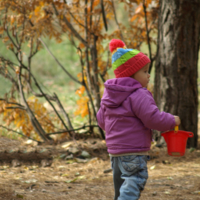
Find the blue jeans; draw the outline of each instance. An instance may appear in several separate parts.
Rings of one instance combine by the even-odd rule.
[[[129,155],[127,156],[111,157],[111,160],[113,172],[113,180],[114,184],[115,194],[114,200],[138,200],[140,196],[141,191],[143,190],[145,185],[148,178],[147,163],[148,156],[144,155]]]

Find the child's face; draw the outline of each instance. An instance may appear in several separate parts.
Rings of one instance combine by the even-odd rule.
[[[139,82],[142,86],[143,87],[147,87],[148,84],[150,80],[150,74],[148,73],[149,69],[149,67],[150,63],[149,63],[146,65],[134,74],[131,76],[133,78]]]

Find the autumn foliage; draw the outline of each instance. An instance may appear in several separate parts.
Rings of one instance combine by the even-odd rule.
[[[156,42],[156,36],[158,12],[158,0],[123,0],[119,1],[109,0],[75,0],[71,1],[49,0],[1,0],[0,3],[1,16],[0,21],[0,34],[3,41],[7,48],[16,56],[17,62],[16,64],[0,55],[0,74],[10,80],[13,85],[9,94],[1,97],[0,108],[0,112],[3,116],[3,121],[7,127],[11,124],[14,130],[19,130],[25,135],[36,139],[39,141],[48,141],[52,140],[48,133],[60,133],[67,137],[72,137],[80,128],[74,127],[68,114],[65,110],[56,93],[51,96],[45,93],[32,72],[32,68],[31,61],[41,48],[45,48],[55,60],[57,64],[63,71],[73,81],[80,85],[79,89],[75,92],[79,97],[75,114],[88,119],[88,123],[83,125],[82,129],[87,129],[85,133],[92,133],[94,127],[98,127],[96,121],[96,113],[100,105],[100,101],[103,90],[103,82],[108,78],[108,70],[111,66],[108,44],[109,40],[115,38],[123,39],[127,47],[140,49],[141,45],[145,43],[148,47],[148,54],[153,64],[155,54],[152,51],[151,45]],[[46,45],[43,39],[44,37],[53,38],[60,44],[62,41],[63,35],[67,35],[69,40],[74,45],[80,58],[80,64],[77,68],[77,77],[69,73],[68,68],[57,59]],[[49,114],[43,103],[40,103],[39,98],[45,99],[52,108],[54,114]],[[26,52],[27,62],[25,58],[24,45],[30,49]],[[99,128],[99,133],[104,137],[103,131]],[[37,88],[38,93],[34,91],[33,85]]]

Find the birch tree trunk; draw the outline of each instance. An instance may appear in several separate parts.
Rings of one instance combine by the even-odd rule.
[[[198,113],[198,93],[197,82],[198,72],[197,68],[199,47],[200,25],[200,0],[160,0],[160,9],[158,31],[159,29],[157,55],[155,69],[155,83],[154,94],[155,100],[160,110],[168,112],[172,114],[180,116],[181,120],[181,124],[179,128],[182,130],[190,131],[194,133],[194,137],[189,139],[187,146],[190,147],[197,147],[198,133],[197,135]]]

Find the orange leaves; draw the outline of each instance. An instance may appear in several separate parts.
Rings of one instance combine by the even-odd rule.
[[[35,7],[34,11],[34,15],[37,17],[44,17],[45,13],[44,12],[43,6],[44,8],[44,2],[39,2],[39,5]]]
[[[143,4],[141,3],[135,10],[135,14],[137,14],[143,12]]]
[[[37,6],[34,11],[34,13],[36,17],[40,16],[40,12],[41,8],[40,6]]]
[[[80,43],[79,46],[79,48],[82,48],[80,49],[84,48],[85,48],[85,47],[84,43]]]
[[[83,97],[82,97],[78,100],[77,100],[76,104],[77,102],[78,107],[74,114],[77,115],[81,115],[81,117],[86,117],[84,116],[88,115],[89,111],[88,113],[88,107],[87,102],[88,104],[89,98],[85,96]]]
[[[94,0],[92,5],[92,9],[91,11],[91,6],[89,3],[87,9],[88,13],[93,12],[95,8],[98,8],[100,4],[100,0]]]
[[[99,5],[100,4],[100,0],[94,0],[93,6],[95,7]]]
[[[133,9],[133,6],[129,11],[130,19],[129,17],[130,23],[130,29],[128,34],[133,36],[134,40],[135,41],[131,41],[131,45],[135,44],[134,47],[138,49],[143,42],[147,42],[147,27],[148,29],[149,35],[150,39],[149,37],[150,42],[153,42],[153,36],[149,33],[155,32],[155,31],[157,28],[158,10],[159,2],[158,0],[144,0],[146,1],[140,0],[136,0],[138,1],[133,1],[132,5],[134,5],[135,9]],[[137,46],[136,44],[137,42]]]
[[[4,31],[4,27],[0,27],[0,34],[3,34]]]
[[[77,74],[80,82],[86,84],[88,93],[85,92],[86,88],[82,85],[76,92],[77,102],[77,109],[74,114],[83,117],[88,116],[88,105],[93,98],[94,104],[99,105],[99,88],[104,85],[101,83],[108,78],[107,70],[111,65],[108,44],[109,40],[115,38],[123,39],[129,48],[140,48],[141,44],[147,40],[146,33],[145,15],[144,13],[143,2],[145,2],[148,27],[151,31],[156,25],[156,16],[157,18],[156,8],[158,0],[121,0],[119,1],[103,0],[103,7],[100,0],[73,0],[71,3],[57,0],[34,0],[28,1],[20,0],[16,1],[4,0],[0,5],[0,9],[4,6],[2,10],[2,15],[8,18],[1,17],[0,34],[4,34],[2,38],[10,50],[13,48],[16,52],[20,52],[16,46],[8,44],[9,39],[6,35],[5,27],[9,27],[11,37],[25,44],[29,43],[29,48],[34,48],[39,37],[44,36],[54,39],[58,42],[62,42],[63,35],[68,36],[67,41],[71,40],[74,45],[78,49],[81,63],[73,66],[77,67],[74,71],[79,71],[84,64],[85,66],[82,73]],[[21,128],[25,134],[33,134],[35,133],[30,122],[29,118],[24,110],[16,109],[4,110],[8,119],[10,115],[8,124],[12,122],[17,128]],[[53,133],[54,127],[52,120],[44,106],[36,98],[28,99],[28,104],[35,114],[36,117],[40,122],[45,131]],[[108,32],[105,31],[104,24],[108,24]],[[19,68],[16,68],[14,73],[19,74]],[[102,15],[102,8],[105,10],[104,15]],[[90,100],[87,96],[87,94],[91,95]],[[92,113],[92,106],[89,105],[91,109]],[[6,8],[8,11],[6,14]]]
[[[141,22],[141,18],[144,23],[144,13],[143,4],[141,3],[135,10],[135,12],[131,19],[129,20],[132,22],[137,19],[139,19]]]
[[[77,76],[79,81],[82,82],[84,78],[85,81],[87,81],[87,77],[84,75],[86,74],[82,75],[82,73],[78,73]],[[84,70],[85,72],[85,68],[84,66]]]
[[[86,96],[84,96],[85,88],[86,87],[82,86],[76,91],[76,94],[81,98],[76,101],[78,107],[75,112],[74,114],[77,116],[77,115],[81,115],[81,117],[86,117],[84,116],[88,115],[88,104],[89,98]]]
[[[10,18],[11,20],[11,25],[15,22],[15,18],[12,14]]]
[[[102,73],[106,70],[107,66],[107,62],[106,62],[101,59],[101,61],[99,58],[98,63],[99,71]],[[111,65],[108,66],[111,67]]]
[[[81,86],[76,92],[77,95],[79,95],[79,97],[83,97],[81,96],[83,95],[85,91],[85,87],[83,86]]]
[[[7,35],[6,37],[4,37],[3,41],[5,44],[8,40],[9,42],[9,37]]]
[[[34,138],[37,138],[37,134],[34,129],[32,125],[29,117],[27,113],[24,109],[20,109],[15,106],[16,102],[17,103],[15,99],[11,99],[8,101],[13,103],[8,103],[5,101],[0,101],[0,114],[3,114],[3,120],[6,124],[8,126],[12,124],[17,128],[15,129],[20,129],[25,135],[30,136]],[[53,132],[55,131],[55,127],[53,123],[51,122],[55,120],[49,115],[47,110],[42,103],[39,102],[37,98],[33,97],[30,97],[27,101],[29,106],[35,115],[35,116],[42,126],[44,130],[48,133],[49,132]]]

